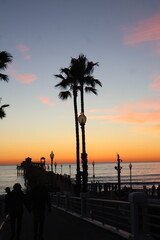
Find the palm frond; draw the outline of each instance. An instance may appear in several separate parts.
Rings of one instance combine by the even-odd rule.
[[[61,91],[58,96],[60,99],[65,100],[66,100],[70,97],[72,97],[72,94],[68,91]]]
[[[0,72],[0,80],[2,80],[8,82],[9,80],[9,79],[8,75],[2,74]]]
[[[3,70],[7,68],[7,64],[12,62],[12,57],[13,59],[12,55],[5,51],[1,51],[0,54],[0,69],[2,69]]]
[[[96,89],[92,87],[85,87],[85,92],[87,93],[91,93],[91,92],[95,94],[96,96],[97,94],[97,89]]]
[[[3,109],[0,108],[0,119],[4,119],[2,118],[6,117],[6,114]]]

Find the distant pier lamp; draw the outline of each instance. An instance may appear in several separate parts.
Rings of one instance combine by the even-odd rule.
[[[82,166],[83,172],[82,172],[83,188],[83,192],[87,192],[88,184],[88,168],[87,155],[86,151],[85,136],[85,126],[87,119],[83,112],[79,115],[78,120],[81,127],[82,133],[82,152],[81,156],[82,160]]]
[[[71,165],[69,165],[69,173],[71,179]]]
[[[93,183],[95,180],[95,171],[94,170],[95,164],[93,160],[92,164],[93,168]]]
[[[61,163],[61,174],[62,176],[62,171],[63,165]]]
[[[56,173],[57,163],[55,161],[54,165],[55,167],[55,175]]]
[[[130,172],[130,187],[132,190],[132,164],[130,162],[129,166]]]
[[[122,190],[121,189],[121,180],[120,176],[122,167],[121,168],[120,164],[122,161],[120,158],[119,154],[117,154],[117,166],[115,166],[116,171],[117,169],[118,179],[118,191]]]
[[[52,150],[50,155],[51,161],[51,170],[53,173],[53,162],[54,154]]]

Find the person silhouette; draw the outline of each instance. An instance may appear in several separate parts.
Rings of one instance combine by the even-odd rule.
[[[45,220],[45,210],[47,206],[49,212],[50,210],[51,212],[51,207],[50,196],[48,191],[41,180],[39,180],[37,184],[31,191],[31,207],[33,214],[34,232],[34,238],[35,240],[38,238],[41,240],[43,240],[44,222]]]
[[[11,238],[9,239],[13,239],[15,236],[16,233],[17,240],[21,239],[20,238],[21,229],[22,223],[23,209],[23,205],[25,202],[25,196],[21,189],[21,185],[19,183],[15,183],[17,184],[14,184],[12,192],[11,191],[8,195],[7,203],[8,211],[10,217],[11,231]]]
[[[6,187],[5,189],[6,193],[5,198],[5,218],[6,216],[9,212],[9,207],[11,206],[9,206],[11,194],[11,191],[9,187]]]

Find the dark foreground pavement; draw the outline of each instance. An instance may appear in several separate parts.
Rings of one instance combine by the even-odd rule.
[[[52,208],[52,212],[50,213],[46,213],[45,223],[44,236],[43,240],[99,240],[123,240],[125,239],[104,229],[84,220],[81,218],[76,217],[68,213],[55,208]],[[22,231],[21,236],[21,240],[30,240],[34,239],[33,228],[33,223],[32,214],[25,211],[23,219]],[[9,221],[7,221],[4,226],[0,232],[0,240],[10,240],[11,234]]]

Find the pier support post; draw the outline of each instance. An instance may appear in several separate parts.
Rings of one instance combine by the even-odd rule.
[[[147,201],[147,196],[145,193],[141,192],[134,192],[130,194],[129,195],[129,201],[131,205],[130,211],[131,215],[130,217],[131,223],[131,235],[130,240],[147,240],[152,239],[151,237],[146,235],[144,232],[144,225],[143,227],[144,219],[144,211],[146,207]]]

